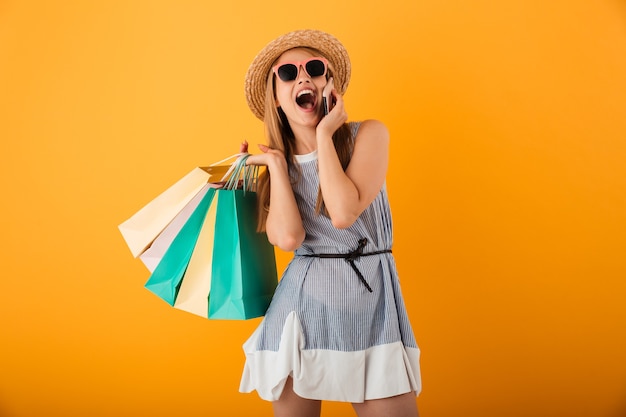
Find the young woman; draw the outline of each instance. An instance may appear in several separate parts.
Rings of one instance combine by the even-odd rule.
[[[241,392],[257,391],[261,398],[273,402],[275,416],[320,416],[321,400],[351,402],[358,416],[418,416],[415,396],[421,391],[419,352],[405,308],[392,252],[392,223],[385,185],[388,162],[388,131],[382,122],[371,120],[349,124],[342,97],[348,85],[351,69],[347,50],[334,36],[316,30],[302,30],[286,34],[269,43],[254,59],[247,73],[245,88],[248,104],[253,113],[265,123],[269,144],[259,146],[261,153],[250,156],[246,163],[268,167],[258,183],[259,224],[272,244],[285,251],[294,251],[294,256],[282,276],[271,304],[262,322],[244,346],[246,361],[240,387]],[[335,87],[326,101],[322,96],[328,83]],[[325,116],[324,102],[332,107]]]

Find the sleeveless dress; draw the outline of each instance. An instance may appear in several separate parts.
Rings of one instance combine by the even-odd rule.
[[[302,174],[293,189],[306,232],[306,237],[283,273],[267,313],[255,331],[243,346],[246,358],[239,392],[256,391],[263,400],[274,401],[279,399],[288,376],[292,376],[294,392],[304,398],[358,403],[367,400],[384,398],[413,391],[417,395],[421,390],[419,359],[420,353],[406,312],[394,259],[390,251],[392,244],[392,221],[385,185],[370,205],[351,226],[345,229],[335,229],[328,217],[315,212],[319,181],[317,166],[317,152],[296,156]],[[340,257],[316,257],[320,254],[341,256],[355,251],[364,238],[359,254],[348,259]],[[351,123],[354,139],[360,123]],[[360,274],[367,284],[359,279]]]

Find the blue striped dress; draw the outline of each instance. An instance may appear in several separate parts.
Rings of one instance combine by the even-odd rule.
[[[392,249],[392,220],[385,185],[371,204],[349,228],[336,230],[328,217],[316,214],[315,209],[319,182],[316,151],[309,154],[296,156],[302,175],[293,189],[307,235],[284,271],[268,311],[257,329],[243,346],[246,357],[240,388],[241,393],[256,390],[261,398],[272,401],[279,399],[288,376],[292,376],[294,392],[303,398],[351,402],[360,402],[412,392],[419,394],[421,387],[418,347],[406,312],[394,259],[390,252],[354,258],[354,264],[371,289],[362,283],[352,265],[344,258],[318,258],[314,254],[345,254],[355,250],[362,238],[367,239],[362,254]],[[354,138],[359,124],[351,123]]]

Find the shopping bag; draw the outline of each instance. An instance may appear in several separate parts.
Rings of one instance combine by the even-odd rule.
[[[174,239],[144,286],[165,301],[173,306],[184,274],[193,252],[205,218],[206,214],[215,194],[216,189],[206,186],[202,189],[206,192],[201,198],[200,202]]]
[[[193,198],[208,181],[211,175],[201,168],[197,167],[182,178],[123,223],[119,225],[119,229],[122,234],[134,257],[138,256],[146,250],[152,242],[171,221]]]
[[[271,300],[277,284],[277,275],[274,248],[267,239],[266,235],[256,232],[256,194],[242,190],[220,189],[216,191],[218,198],[215,225],[215,241],[213,249],[212,272],[208,318],[213,319],[248,319],[264,315]]]
[[[207,182],[216,182],[224,179],[228,170],[232,169],[232,165],[228,166],[221,165],[225,162],[239,156],[239,153],[206,167],[196,167],[128,219],[119,225],[118,228],[130,249],[133,256],[137,257],[147,250],[155,239],[175,217],[197,194]]]

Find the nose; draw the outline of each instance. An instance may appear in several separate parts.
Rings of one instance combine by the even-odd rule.
[[[298,73],[297,78],[298,84],[300,84],[304,82],[310,82],[310,77],[305,68],[303,65],[300,65],[298,69]]]

